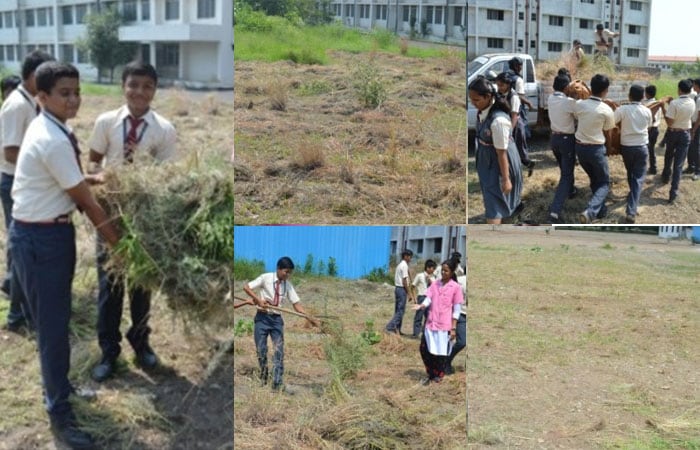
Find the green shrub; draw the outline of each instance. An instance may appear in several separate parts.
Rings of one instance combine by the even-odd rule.
[[[393,283],[393,279],[390,276],[384,269],[380,267],[376,267],[371,270],[365,277],[368,281],[373,282],[377,282],[379,283],[384,282]]]
[[[332,85],[328,82],[324,80],[313,80],[303,84],[299,88],[299,94],[304,96],[319,95],[327,93],[332,91],[333,89]]]
[[[304,274],[311,274],[313,273],[314,263],[314,259],[312,254],[308,254],[302,270]]]
[[[313,54],[309,49],[305,48],[300,50],[289,50],[286,55],[286,59],[298,64],[317,65],[322,65],[324,62],[322,58],[318,56]]]
[[[338,269],[336,259],[333,257],[329,257],[327,268],[327,272],[328,276],[335,277],[336,277],[338,273]]]
[[[381,340],[381,334],[374,330],[374,321],[370,319],[365,321],[365,330],[361,332],[361,336],[364,342],[369,345],[373,345],[379,343]]]
[[[261,274],[265,272],[265,266],[263,261],[257,260],[238,259],[234,259],[234,278],[238,280],[252,280]]]
[[[377,68],[370,62],[365,63],[359,63],[358,67],[353,76],[355,82],[354,86],[356,90],[358,98],[363,105],[368,108],[379,108],[387,98],[387,94],[384,82]]]
[[[329,363],[333,377],[342,380],[354,377],[358,371],[365,367],[367,345],[361,337],[356,335],[352,336],[344,331],[340,323],[328,325],[328,332],[331,338],[324,343],[324,350],[327,362]]]
[[[375,29],[372,34],[372,36],[378,48],[385,50],[394,44],[396,40],[396,36],[390,31],[385,29]]]
[[[234,329],[234,336],[237,337],[245,336],[249,336],[253,334],[254,326],[254,322],[250,319],[239,319],[236,323]]]

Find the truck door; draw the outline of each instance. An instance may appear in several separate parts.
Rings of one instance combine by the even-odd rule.
[[[535,79],[534,73],[535,75],[533,60],[531,59],[526,59],[525,61],[526,65],[524,83],[525,81],[525,95],[532,104],[534,108],[529,111],[528,116],[528,123],[531,125],[537,124],[539,101],[538,85]]]

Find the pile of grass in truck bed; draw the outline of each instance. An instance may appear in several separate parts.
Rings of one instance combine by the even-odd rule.
[[[221,304],[230,288],[233,256],[233,178],[224,170],[216,169],[214,165],[192,160],[160,165],[137,164],[111,169],[105,173],[105,184],[95,189],[95,195],[110,217],[115,218],[121,229],[122,235],[120,242],[111,251],[112,257],[108,268],[112,273],[125,279],[128,285],[158,290],[166,297],[169,307],[177,313],[183,313],[187,316],[202,318]]]

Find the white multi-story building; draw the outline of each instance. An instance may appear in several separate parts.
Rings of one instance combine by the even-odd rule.
[[[97,69],[89,63],[88,55],[78,49],[75,42],[86,35],[85,19],[88,14],[95,13],[104,8],[115,7],[122,13],[126,23],[119,30],[119,39],[139,44],[136,57],[155,65],[160,78],[196,87],[233,88],[233,28],[232,23],[233,5],[231,0],[120,0],[116,1],[94,0],[1,0],[0,5],[0,65],[19,73],[24,55],[37,48],[47,51],[58,59],[76,65],[83,76],[94,79],[97,75]]]
[[[427,39],[455,44],[464,45],[465,41],[466,19],[466,0],[337,0],[331,2],[331,11],[337,19],[347,26],[368,29],[380,28],[389,30],[400,35],[411,35],[411,17],[415,18],[413,28],[415,33],[421,36],[423,29]]]
[[[509,52],[528,53],[538,60],[555,59],[571,49],[573,40],[580,40],[586,53],[593,54],[596,25],[601,24],[612,31],[619,32],[621,36],[614,38],[610,58],[618,64],[643,66],[647,65],[650,30],[651,0],[471,0],[468,7],[467,45],[468,58],[487,53]]]
[[[454,251],[462,253],[462,265],[466,263],[467,254],[466,245],[466,226],[393,226],[391,230],[390,250],[391,256],[400,261],[401,253],[404,249],[410,249],[414,254],[416,258],[424,259],[433,258],[439,263],[449,258]]]

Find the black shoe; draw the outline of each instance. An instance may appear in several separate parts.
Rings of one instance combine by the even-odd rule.
[[[89,450],[97,448],[95,443],[91,435],[81,430],[71,421],[64,424],[60,424],[51,420],[51,429],[56,438],[72,449],[77,450]]]
[[[671,175],[662,173],[661,176],[661,180],[662,184],[666,184],[669,183],[670,179],[670,176]]]
[[[446,368],[445,373],[447,375],[453,375],[455,372],[455,370],[453,366],[450,366]]]
[[[669,205],[673,205],[675,203],[677,196],[673,195],[670,195],[668,203]]]
[[[565,222],[565,220],[561,217],[555,213],[550,213],[549,216],[549,223],[554,224],[564,224]]]
[[[528,177],[531,177],[533,173],[535,165],[536,165],[535,161],[530,160],[529,163],[525,164],[528,169]]]
[[[9,300],[10,292],[10,283],[8,279],[5,279],[0,287],[0,291],[2,291],[8,298]]]
[[[576,197],[578,193],[578,189],[574,186],[570,192],[568,198],[571,199],[575,198]]]
[[[655,175],[657,174],[657,170],[656,167],[652,167],[648,169],[647,174],[650,175]]]
[[[103,357],[99,364],[94,367],[92,371],[92,379],[97,382],[102,382],[111,377],[114,373],[116,364],[116,360],[111,358]]]
[[[624,223],[629,224],[634,224],[636,221],[636,217],[633,215],[628,214],[625,218]]]
[[[159,363],[158,358],[150,347],[147,344],[144,348],[136,352],[136,363],[143,369],[148,370],[153,369],[157,367]]]
[[[603,205],[598,213],[596,217],[598,219],[602,219],[606,217],[608,212],[607,206]]]
[[[694,174],[695,172],[695,168],[691,166],[689,166],[681,173],[686,174]]]
[[[30,329],[25,319],[20,319],[13,322],[7,322],[4,329],[10,332],[23,336],[28,336],[30,333]]]

